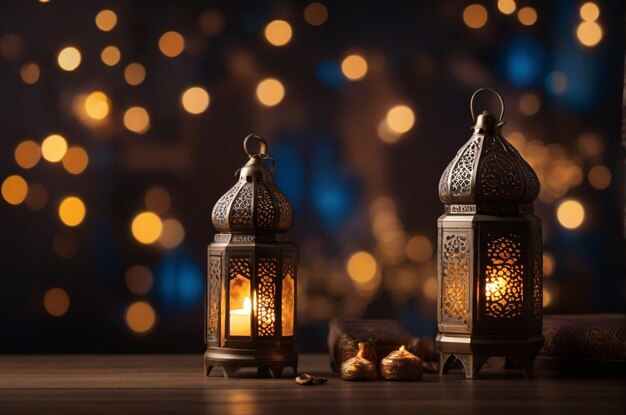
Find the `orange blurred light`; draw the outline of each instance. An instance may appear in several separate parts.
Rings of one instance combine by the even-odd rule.
[[[124,124],[127,129],[135,133],[139,134],[143,134],[149,130],[150,126],[150,118],[149,114],[145,108],[136,106],[128,109],[125,113],[123,119]]]
[[[69,196],[62,200],[60,204],[58,209],[58,213],[59,217],[63,224],[70,227],[74,227],[80,225],[83,221],[85,217],[86,213],[86,208],[84,203],[79,197],[73,196]]]
[[[304,17],[306,22],[313,26],[319,26],[325,23],[328,18],[328,11],[325,5],[318,2],[314,2],[307,5],[304,10]]]
[[[23,65],[20,69],[20,75],[23,81],[27,84],[34,84],[39,80],[40,76],[40,69],[38,65],[34,63],[28,63]]]
[[[120,62],[121,54],[120,49],[115,46],[111,45],[104,48],[101,53],[101,58],[102,62],[109,66],[113,66]]]
[[[58,54],[57,59],[58,64],[63,70],[68,71],[72,71],[76,69],[80,65],[81,61],[81,54],[79,50],[72,46],[63,48]]]
[[[283,20],[274,20],[268,24],[265,28],[264,32],[266,38],[269,43],[275,46],[283,46],[287,44],[291,40],[292,34],[292,29],[289,23]]]
[[[41,148],[41,152],[44,159],[50,162],[55,163],[61,161],[64,156],[66,152],[68,147],[67,142],[64,137],[57,134],[52,134],[47,137],[42,141]]]
[[[485,26],[488,20],[488,16],[487,9],[483,6],[479,4],[472,4],[464,8],[463,14],[463,20],[466,25],[470,28],[475,29],[479,29]]]
[[[69,308],[70,300],[68,295],[64,289],[58,288],[50,288],[45,294],[43,299],[43,303],[46,310],[49,314],[55,317],[60,317],[66,314]]]
[[[200,87],[192,87],[185,90],[181,96],[181,102],[184,109],[188,112],[192,114],[200,114],[204,112],[208,107],[210,103],[210,97],[208,93],[204,88]]]
[[[84,102],[84,107],[86,115],[94,120],[102,120],[107,117],[110,111],[110,101],[108,97],[104,92],[100,91],[94,91],[87,96]]]
[[[366,60],[362,56],[357,54],[353,54],[348,56],[342,61],[341,66],[342,71],[345,77],[351,81],[355,81],[363,79],[366,75],[368,70],[368,65]]]
[[[25,140],[20,143],[15,149],[14,156],[16,161],[19,166],[25,169],[29,169],[34,167],[39,161],[41,157],[41,150],[39,145],[35,141],[31,140]]]
[[[6,202],[12,205],[18,205],[22,203],[26,198],[28,193],[28,184],[21,176],[17,175],[11,175],[4,180],[2,184],[1,189],[2,196]]]
[[[535,24],[538,18],[536,10],[532,7],[527,6],[522,8],[518,11],[518,19],[523,25],[527,26],[531,26]]]
[[[128,326],[134,332],[141,334],[148,332],[152,329],[156,321],[156,314],[153,308],[149,303],[142,301],[137,301],[129,306],[126,312],[125,318]]]
[[[185,42],[183,36],[179,33],[174,31],[170,31],[165,33],[160,37],[159,42],[159,48],[162,53],[166,56],[171,58],[175,57],[179,55],[183,52],[185,46]]]
[[[102,31],[108,32],[112,30],[116,26],[117,22],[117,15],[111,10],[106,9],[101,11],[96,15],[95,22],[97,27]]]
[[[277,105],[283,100],[285,93],[285,89],[283,85],[279,80],[272,78],[266,78],[260,82],[257,86],[256,90],[256,94],[257,98],[262,105],[270,107]]]
[[[163,230],[163,224],[159,216],[152,212],[147,211],[139,214],[133,218],[131,225],[131,232],[137,241],[143,244],[152,244],[158,240]]]
[[[81,173],[85,170],[87,166],[89,161],[89,157],[87,152],[81,147],[76,146],[69,148],[62,161],[64,167],[67,172],[71,174],[77,175]]]

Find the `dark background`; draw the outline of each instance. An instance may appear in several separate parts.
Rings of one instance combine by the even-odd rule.
[[[290,234],[300,247],[297,337],[300,351],[323,351],[329,317],[397,318],[418,335],[435,334],[436,253],[430,256],[423,236],[436,245],[436,218],[444,211],[436,193],[439,176],[470,133],[469,96],[484,85],[501,91],[507,104],[504,132],[538,172],[543,189],[535,209],[542,219],[548,267],[545,271],[545,313],[623,312],[625,303],[623,253],[623,155],[620,140],[624,52],[624,4],[618,1],[598,1],[603,39],[594,47],[583,46],[576,35],[582,1],[517,1],[517,9],[529,6],[536,10],[537,21],[528,26],[498,10],[496,1],[477,0],[489,13],[485,26],[472,30],[462,16],[470,2],[448,0],[403,2],[323,1],[329,16],[319,27],[308,24],[303,15],[308,2],[98,1],[0,1],[0,180],[16,174],[25,179],[30,189],[25,201],[15,206],[0,200],[0,353],[111,352],[201,352],[206,246],[215,234],[209,218],[213,204],[234,182],[233,173],[247,160],[240,144],[247,133],[256,132],[269,140],[269,153],[277,162],[277,181],[294,205],[297,221]],[[138,243],[129,228],[135,215],[146,210],[145,192],[156,187],[166,190],[172,205],[159,216],[179,221],[186,233],[183,242],[173,248]],[[42,160],[27,170],[15,163],[15,146],[28,138],[38,143],[52,133],[62,134],[72,146],[82,146],[90,157],[87,169],[79,175],[68,174],[61,164]],[[415,113],[415,125],[391,144],[381,139],[378,130],[389,108],[406,104]],[[110,112],[101,122],[87,119],[76,106],[77,96],[99,90],[109,98]],[[367,284],[356,282],[347,270],[347,260],[359,250],[376,258],[376,276]],[[59,220],[58,205],[69,194],[82,198],[87,213],[81,225],[69,228]],[[281,80],[286,96],[277,106],[263,107],[255,97],[256,85],[267,76]],[[210,107],[200,115],[191,115],[181,107],[180,93],[197,84],[210,93]],[[557,221],[556,210],[564,199],[577,200],[585,210],[585,219],[577,229],[566,229]],[[262,30],[273,19],[288,20],[294,33],[288,45],[270,46]],[[122,122],[126,109],[139,104],[150,113],[150,129],[144,134],[131,133]],[[341,61],[350,53],[362,54],[369,66],[365,78],[352,83],[342,74]],[[134,294],[127,285],[127,271],[138,264],[149,269],[153,284],[145,294]],[[159,38],[166,31],[178,31],[185,39],[185,52],[168,58],[158,49]],[[81,51],[82,61],[74,71],[61,71],[56,54],[69,44]],[[153,325],[148,312],[135,314],[135,321],[150,327],[144,334],[132,330],[127,319],[129,307],[138,301],[157,316]],[[133,87],[124,80],[124,67],[138,61],[146,68],[145,82]],[[107,32],[97,29],[94,18],[104,8],[117,14],[116,26]],[[99,54],[109,44],[121,50],[121,61],[113,66],[104,65]],[[610,170],[610,185],[594,185],[588,174],[597,165]],[[21,73],[28,62],[37,64],[41,73],[34,84],[24,82]],[[496,102],[484,96],[477,106],[497,111]]]

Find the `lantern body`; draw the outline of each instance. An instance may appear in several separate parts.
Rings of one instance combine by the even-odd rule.
[[[484,112],[477,118],[473,136],[459,151],[442,176],[439,187],[439,196],[446,206],[446,213],[438,219],[438,329],[437,344],[440,354],[440,374],[446,374],[454,358],[460,361],[468,378],[476,377],[485,361],[492,356],[503,356],[520,364],[526,376],[530,376],[534,360],[543,343],[542,328],[542,227],[540,219],[533,214],[533,202],[539,191],[539,183],[534,171],[523,159],[514,147],[500,135],[500,123],[490,113]]]
[[[205,373],[209,374],[214,366],[221,367],[226,377],[234,376],[239,369],[245,367],[256,367],[260,376],[279,377],[285,367],[291,367],[297,373],[297,355],[295,351],[294,335],[296,314],[297,248],[290,240],[286,232],[293,222],[291,204],[274,183],[273,172],[266,168],[263,161],[264,154],[251,154],[249,162],[240,170],[239,180],[216,204],[213,210],[213,224],[220,231],[208,248],[207,288]]]

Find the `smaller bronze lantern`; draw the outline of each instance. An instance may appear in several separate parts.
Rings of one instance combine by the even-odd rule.
[[[438,219],[438,327],[437,345],[440,353],[440,373],[446,373],[453,357],[461,362],[468,378],[476,377],[489,356],[503,356],[519,362],[526,376],[530,376],[534,360],[543,343],[542,326],[542,228],[540,219],[533,214],[533,203],[539,192],[539,181],[534,171],[518,152],[500,133],[504,108],[502,97],[492,89],[478,89],[470,99],[470,110],[475,123],[472,136],[461,148],[443,173],[439,185],[439,197],[445,205],[445,214]],[[492,91],[499,99],[502,107],[499,120],[486,110],[476,118],[473,107],[475,96],[482,91]]]
[[[212,223],[219,232],[208,248],[207,302],[206,313],[206,337],[205,370],[207,377],[214,366],[221,367],[225,377],[232,377],[241,367],[256,367],[260,376],[279,377],[285,367],[291,367],[296,375],[298,358],[295,351],[294,334],[296,311],[297,250],[286,233],[293,223],[292,205],[274,183],[273,160],[267,157],[267,142],[257,135],[249,135],[244,141],[244,149],[249,157],[248,162],[238,171],[239,181],[217,201],[212,213]],[[252,140],[257,141],[260,147],[257,153],[248,148]],[[266,167],[264,160],[272,160],[272,170]]]

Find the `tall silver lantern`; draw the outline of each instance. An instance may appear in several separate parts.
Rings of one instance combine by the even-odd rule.
[[[285,367],[291,367],[296,375],[298,358],[295,351],[294,334],[296,315],[297,248],[290,240],[286,232],[293,224],[293,213],[291,204],[274,182],[273,160],[267,157],[267,143],[262,137],[251,135],[244,140],[244,148],[249,157],[248,162],[238,171],[238,182],[220,198],[213,208],[212,223],[219,232],[208,247],[208,264],[207,283],[205,372],[208,377],[213,367],[221,367],[225,377],[234,376],[239,369],[245,367],[257,368],[259,376],[280,377]],[[259,150],[255,153],[248,148],[253,141],[258,142]],[[266,165],[268,160],[272,161],[271,171]]]
[[[470,110],[475,123],[472,136],[460,149],[443,173],[439,185],[439,197],[445,205],[445,213],[438,219],[438,325],[437,346],[440,353],[440,374],[445,374],[455,359],[461,362],[467,378],[477,377],[485,361],[492,356],[505,356],[509,362],[517,362],[527,377],[531,376],[534,360],[543,343],[542,328],[542,225],[540,220],[533,212],[533,203],[539,192],[538,178],[531,167],[501,134],[504,101],[495,90],[483,88],[476,91],[470,101]],[[499,118],[486,111],[474,117],[474,98],[482,91],[489,91],[497,96],[502,107]]]

